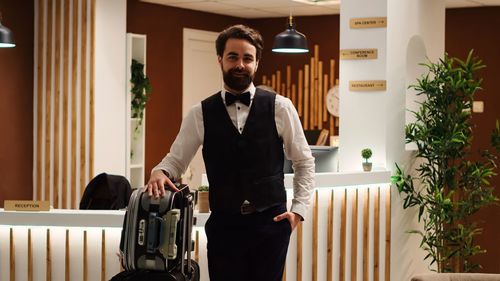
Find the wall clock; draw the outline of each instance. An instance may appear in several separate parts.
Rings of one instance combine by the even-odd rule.
[[[333,87],[327,92],[326,99],[326,106],[329,113],[336,117],[339,117],[339,89],[338,85],[337,85]]]

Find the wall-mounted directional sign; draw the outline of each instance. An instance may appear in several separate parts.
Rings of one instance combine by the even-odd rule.
[[[377,59],[378,55],[378,53],[377,49],[343,49],[345,50],[340,50],[340,59],[358,60],[367,59]]]
[[[349,81],[349,90],[352,91],[385,91],[386,89],[386,80],[362,80],[360,81]]]
[[[350,19],[350,28],[354,29],[359,28],[373,28],[386,27],[387,25],[387,17],[373,17],[369,18],[356,18]]]

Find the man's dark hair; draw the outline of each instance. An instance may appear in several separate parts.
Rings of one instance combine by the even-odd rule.
[[[260,60],[262,53],[263,45],[263,41],[262,37],[258,31],[251,28],[247,26],[239,24],[240,25],[234,25],[227,28],[221,32],[216,40],[216,51],[218,56],[222,57],[224,52],[226,43],[228,39],[242,39],[247,41],[253,45],[256,49],[256,60]]]

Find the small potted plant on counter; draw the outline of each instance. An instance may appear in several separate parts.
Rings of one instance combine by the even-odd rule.
[[[372,167],[372,163],[367,161],[371,158],[372,154],[372,150],[370,148],[366,148],[361,150],[361,155],[365,160],[366,161],[362,163],[364,172],[368,172],[371,171]]]
[[[197,199],[198,211],[201,213],[208,213],[210,209],[209,206],[209,186],[205,185],[202,185],[198,187],[197,195]]]

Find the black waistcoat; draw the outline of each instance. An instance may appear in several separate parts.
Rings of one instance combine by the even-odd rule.
[[[253,101],[243,132],[240,134],[233,124],[224,105],[220,92],[202,101],[204,128],[203,156],[210,188],[210,206],[212,211],[238,212],[244,200],[248,200],[259,210],[279,203],[286,202],[286,193],[284,187],[283,165],[284,161],[283,142],[278,135],[275,122],[275,94],[257,88]]]

